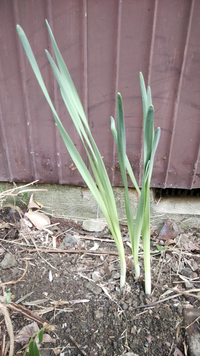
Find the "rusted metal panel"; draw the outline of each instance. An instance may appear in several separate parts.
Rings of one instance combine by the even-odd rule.
[[[171,158],[168,165],[168,174],[166,178],[166,186],[180,187],[197,188],[200,186],[200,180],[198,174],[200,168],[199,163],[200,126],[200,83],[199,79],[200,75],[200,41],[198,37],[198,34],[200,30],[200,3],[197,1],[192,1],[191,4],[186,38],[181,70],[180,69],[179,85],[175,104],[174,117],[174,124],[172,130],[171,144],[169,157]]]
[[[113,169],[113,140],[110,128],[110,115],[114,116],[115,106],[115,81],[116,59],[116,46],[117,38],[116,34],[118,22],[117,18],[118,14],[118,1],[112,0],[106,3],[106,7],[104,1],[96,1],[88,0],[88,10],[87,15],[88,23],[87,27],[88,31],[88,44],[87,42],[88,51],[88,114],[90,126],[92,130],[92,133],[101,153],[104,158],[104,162],[110,177],[112,179]]]
[[[142,71],[144,76],[147,77],[149,66],[149,59],[153,21],[154,1],[150,0],[146,1],[132,1],[120,2],[119,21],[118,25],[119,29],[118,36],[119,36],[118,47],[118,61],[116,70],[118,74],[117,89],[122,94],[126,124],[127,138],[127,153],[129,158],[137,180],[141,184],[140,170],[142,167],[142,127],[143,123],[142,104],[139,80],[139,72]],[[118,185],[121,181],[120,172],[116,171],[114,184]],[[115,150],[115,162],[117,162],[117,153]]]
[[[58,3],[54,1],[43,1],[37,0],[30,3],[26,1],[17,1],[14,8],[16,21],[24,28],[29,39],[34,53],[38,62],[41,72],[59,115],[75,144],[79,147],[80,141],[63,104],[59,90],[46,57],[44,50],[46,48],[51,50],[51,46],[44,21],[47,17],[58,40],[60,49],[70,69],[71,74],[78,90],[80,91],[82,70],[82,60],[81,56],[82,42],[80,34],[82,33],[81,12],[80,1],[60,1],[58,7]],[[16,37],[19,48],[19,63],[22,71],[23,95],[25,99],[25,109],[27,112],[27,117],[29,133],[28,135],[31,149],[29,153],[34,173],[34,177],[44,182],[55,183],[81,184],[82,180],[78,172],[73,169],[72,161],[68,154],[56,127],[50,110],[39,87],[31,68],[27,60],[21,45]]]
[[[177,148],[181,146],[182,138],[182,130],[176,132],[174,137],[175,126],[179,121],[182,126],[182,116],[177,113],[177,104],[181,107],[183,103],[177,101],[180,94],[180,81],[185,51],[185,47],[187,44],[187,36],[191,10],[192,1],[181,1],[177,0],[173,1],[164,1],[155,1],[154,12],[154,22],[152,32],[151,49],[148,78],[148,82],[152,89],[153,102],[155,107],[156,124],[162,128],[161,139],[156,157],[152,181],[152,185],[156,187],[189,187],[185,180],[187,169],[185,165],[185,171],[179,167],[180,171],[179,179],[178,177],[177,166],[178,162],[175,163],[176,156],[183,161],[184,157],[182,150]],[[175,169],[172,183],[169,178],[173,166]],[[175,148],[173,143],[177,143],[178,147]]]
[[[200,152],[199,148],[200,136],[200,1],[196,0],[63,0],[0,0],[0,166],[0,181],[32,181],[38,178],[41,182],[80,185],[84,184],[69,155],[56,128],[53,117],[40,89],[16,33],[16,23],[20,24],[27,34],[42,73],[43,77],[61,120],[82,156],[87,163],[86,155],[61,98],[60,93],[44,51],[45,48],[52,50],[44,20],[48,19],[62,54],[77,88],[86,112],[95,139],[102,155],[113,185],[122,185],[118,166],[117,152],[110,129],[110,115],[116,117],[116,95],[118,91],[122,93],[127,133],[127,152],[139,184],[142,178],[142,107],[139,83],[139,71],[142,71],[146,82],[151,86],[153,101],[155,108],[155,126],[161,126],[161,138],[156,156],[152,182],[152,187],[174,187],[191,189],[200,187]]]

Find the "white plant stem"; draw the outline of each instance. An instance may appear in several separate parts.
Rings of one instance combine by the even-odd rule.
[[[151,293],[151,272],[149,271],[147,272],[145,272],[145,294],[150,295]]]
[[[120,274],[121,272],[120,279],[120,290],[122,294],[123,291],[125,286],[126,276],[126,264],[125,260],[120,260],[120,267],[121,269]]]
[[[135,277],[137,280],[140,276],[140,267],[138,262],[135,266]]]

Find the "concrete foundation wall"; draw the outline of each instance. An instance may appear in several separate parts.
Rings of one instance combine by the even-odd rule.
[[[101,218],[104,218],[98,206],[91,193],[87,188],[62,185],[39,184],[34,186],[34,188],[43,189],[47,189],[47,191],[39,191],[34,192],[34,199],[43,205],[43,210],[52,215],[69,219],[80,220]],[[151,226],[161,227],[164,221],[168,218],[177,222],[180,221],[185,226],[189,226],[200,225],[200,198],[196,197],[186,197],[182,198],[178,197],[168,198],[164,198],[155,202],[153,190],[151,190]],[[114,190],[119,218],[122,222],[126,220],[124,201],[124,195],[123,188],[115,187]],[[129,189],[133,215],[135,218],[138,201],[138,195],[134,189]],[[0,188],[4,191],[12,188],[13,184],[1,183]],[[12,204],[16,204],[16,200],[9,196],[8,201]],[[30,189],[33,187],[31,186],[26,189]],[[18,203],[20,204],[18,197]]]

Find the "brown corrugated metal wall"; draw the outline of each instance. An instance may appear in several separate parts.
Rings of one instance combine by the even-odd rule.
[[[27,182],[38,179],[42,182],[79,185],[83,184],[81,177],[74,167],[55,125],[54,120],[28,62],[16,32],[16,23],[20,24],[26,33],[36,57],[44,79],[62,122],[79,150],[85,159],[83,148],[60,96],[59,91],[44,52],[45,47],[51,51],[51,47],[44,20],[48,19],[62,54],[82,100],[95,139],[102,154],[113,185],[121,185],[117,162],[117,154],[110,129],[110,116],[116,115],[115,100],[118,90],[122,94],[126,121],[127,137],[127,152],[138,181],[141,183],[142,165],[142,107],[139,83],[139,71],[142,71],[146,82],[151,86],[155,115],[155,126],[161,126],[161,138],[156,156],[152,181],[152,187],[174,187],[191,189],[200,187],[200,154],[199,150],[200,132],[200,0],[36,0],[1,0],[0,5],[0,165],[0,181],[14,181]]]

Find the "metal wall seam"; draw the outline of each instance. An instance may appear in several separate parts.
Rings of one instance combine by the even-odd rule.
[[[169,147],[169,151],[168,162],[167,167],[165,180],[163,186],[165,189],[168,185],[168,180],[171,162],[173,151],[173,145],[175,137],[177,121],[178,119],[178,111],[180,102],[180,98],[183,80],[183,78],[185,70],[186,62],[188,47],[190,34],[194,9],[194,4],[195,0],[192,0],[191,3],[189,19],[188,26],[187,34],[185,44],[183,59],[182,64],[180,71],[180,75],[177,93],[177,96],[174,102],[174,106],[173,125],[172,130],[171,139]]]

